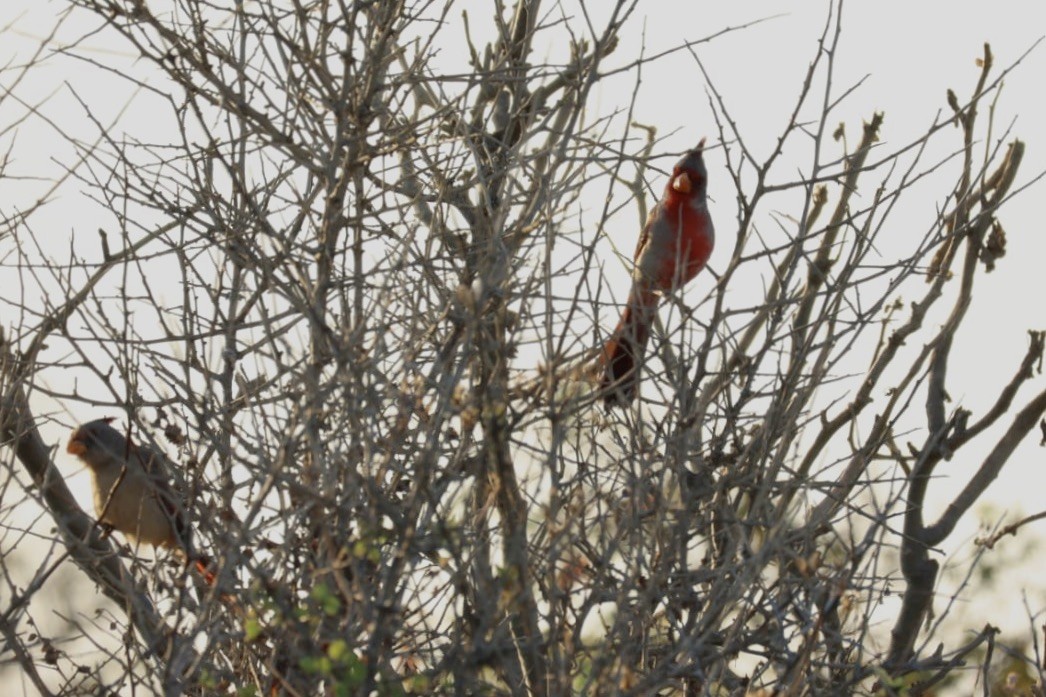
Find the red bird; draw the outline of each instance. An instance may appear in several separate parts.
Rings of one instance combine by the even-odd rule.
[[[625,311],[602,353],[603,385],[608,391],[604,399],[609,406],[625,405],[633,400],[638,390],[639,372],[650,331],[659,303],[664,296],[680,288],[698,274],[710,257],[714,244],[714,227],[708,211],[706,198],[707,174],[703,159],[704,138],[690,151],[675,165],[662,197],[652,211],[641,233],[634,256],[635,262],[631,287]]]

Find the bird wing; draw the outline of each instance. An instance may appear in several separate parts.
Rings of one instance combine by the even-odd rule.
[[[161,453],[148,446],[137,446],[137,455],[148,478],[152,495],[171,521],[180,546],[187,552],[191,549],[191,529],[185,518],[183,503],[180,498],[170,484],[173,473],[174,465]]]
[[[649,242],[651,235],[651,230],[659,217],[663,216],[662,203],[658,201],[649,213],[646,221],[641,230],[633,257],[634,261],[638,262],[646,246]]]

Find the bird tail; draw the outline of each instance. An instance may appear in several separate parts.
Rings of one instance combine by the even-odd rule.
[[[213,587],[216,582],[216,575],[213,569],[209,558],[201,555],[195,555],[191,562],[196,571],[207,585]]]
[[[607,392],[604,399],[607,406],[625,406],[633,400],[638,390],[641,364],[650,333],[650,328],[656,313],[659,297],[655,292],[633,290],[619,322],[612,335],[604,347],[602,356],[603,370],[602,386]]]

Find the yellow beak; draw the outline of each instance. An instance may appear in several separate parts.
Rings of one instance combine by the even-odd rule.
[[[66,449],[68,453],[79,456],[86,452],[87,446],[85,442],[79,438],[79,432],[77,431],[71,437]]]

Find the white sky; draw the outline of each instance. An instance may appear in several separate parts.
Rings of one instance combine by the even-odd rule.
[[[860,122],[878,109],[886,113],[881,139],[887,146],[912,140],[925,131],[938,111],[946,114],[945,89],[951,86],[963,101],[977,80],[976,61],[986,40],[992,45],[998,71],[1015,60],[1046,33],[1046,3],[1026,0],[983,1],[879,0],[844,4],[844,37],[837,60],[837,93],[867,75],[869,79],[839,108],[837,121],[846,121],[851,144],[857,140]],[[639,6],[645,19],[636,22],[609,63],[616,65],[637,54],[642,41],[648,54],[763,17],[781,16],[695,48],[753,150],[766,155],[786,122],[825,23],[827,2],[808,0],[750,0],[743,2],[691,3],[650,0]],[[1010,378],[1025,347],[1027,329],[1046,329],[1044,312],[1046,239],[1041,210],[1046,183],[1040,182],[1009,205],[1001,218],[1008,235],[1008,251],[995,273],[982,275],[952,372],[952,402],[976,409],[1000,381]],[[644,68],[636,120],[673,134],[663,149],[678,153],[704,135],[716,139],[703,78],[690,53],[682,52]],[[31,102],[55,92],[44,113],[72,132],[91,133],[92,125],[75,123],[80,112],[63,82],[88,99],[96,113],[112,117],[130,104],[126,117],[138,133],[163,132],[163,118],[154,123],[149,99],[130,100],[126,85],[89,66],[59,59],[19,88],[18,94]],[[1013,134],[1027,143],[1020,182],[1046,170],[1046,45],[1038,47],[1006,81],[995,119],[998,131],[1014,122]],[[1046,454],[1029,441],[989,491],[996,512],[1031,513],[1046,508]],[[54,0],[1,0],[0,27],[15,23],[0,45],[0,66],[39,43],[65,4]],[[54,162],[67,158],[70,149],[45,128],[26,126],[0,140],[3,145],[17,137],[15,171],[54,177]],[[45,243],[66,245],[70,233],[92,234],[102,223],[95,208],[67,192],[59,204],[34,220],[38,230],[55,235]],[[713,211],[720,235],[729,230],[734,206],[725,181],[717,187],[715,151],[708,158]],[[601,113],[628,103],[633,85],[631,79],[605,87],[595,94]],[[964,484],[977,461],[959,457],[939,469],[957,487]],[[39,183],[3,183],[0,205],[7,212]],[[936,202],[930,199],[910,230],[897,229],[890,234],[922,235]],[[129,50],[87,38],[85,46],[102,60]],[[1046,602],[1046,583],[1028,579],[1038,599],[1031,607],[1038,611]],[[1,128],[21,109],[8,98],[0,115]],[[1013,593],[1012,629],[1020,628],[1025,611]],[[956,537],[974,534],[980,517],[972,514]],[[1019,407],[1044,383],[1041,377],[1016,400]],[[445,49],[448,63],[464,65],[452,44]],[[473,2],[472,24],[478,24],[485,2]],[[0,288],[9,289],[14,279],[0,276]],[[65,36],[84,34],[85,24]]]

